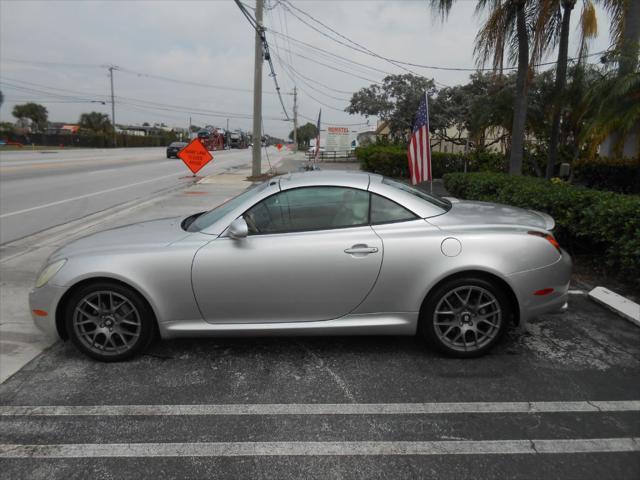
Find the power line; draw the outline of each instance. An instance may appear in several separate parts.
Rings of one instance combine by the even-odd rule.
[[[93,64],[69,63],[46,61],[32,61],[10,58],[2,58],[2,61],[5,62],[34,65],[51,66],[59,66],[79,68],[103,68],[103,65]]]
[[[261,24],[260,26],[257,22],[246,9],[245,5],[239,0],[234,0],[237,5],[243,14],[260,37],[263,45],[263,58],[267,61],[270,68],[270,75],[273,79],[278,97],[287,121],[291,120],[284,104],[277,79],[271,56],[269,49],[269,45],[266,39],[265,30]]]
[[[166,111],[198,114],[204,114],[212,116],[247,119],[253,118],[251,114],[204,109],[199,107],[192,107],[181,105],[176,105],[152,101],[126,96],[115,96],[116,103],[121,104],[132,105],[162,109]],[[108,99],[97,101],[92,99],[79,96],[47,91],[47,89],[71,92],[69,90],[46,86],[32,82],[15,79],[10,79],[14,82],[24,83],[33,86],[31,87],[18,85],[8,82],[4,79],[0,79],[0,83],[14,89],[28,93],[35,93],[63,100],[73,100],[79,103],[108,103]],[[102,95],[86,92],[80,92],[84,95],[100,98]],[[282,120],[278,117],[264,117],[270,120]]]
[[[357,51],[376,57],[417,76],[423,76],[403,66],[398,62],[382,56],[372,51],[366,47],[354,41],[325,24],[315,18],[292,4],[287,0],[279,0],[279,3],[285,8],[294,9],[322,26],[336,35],[351,43],[352,45],[347,44],[323,32],[294,13],[291,11],[292,15],[303,23],[324,36],[340,44]],[[354,44],[357,47],[353,47]]]
[[[179,84],[219,90],[233,91],[243,93],[251,93],[252,89],[246,89],[222,85],[203,83],[169,77],[135,70],[124,67],[117,67],[117,70],[123,73],[158,80]],[[81,64],[71,64],[52,62],[30,61],[2,58],[2,61],[32,65],[55,66],[62,66],[67,67],[71,66],[97,68],[109,68],[105,65]],[[277,92],[265,91],[265,94],[275,95]]]
[[[353,60],[334,53],[303,41],[294,38],[290,36],[274,30],[269,31],[275,35],[282,37],[295,43],[299,44],[316,51],[322,52],[327,55],[341,59],[352,64],[358,65],[376,72],[381,73],[387,75],[391,75],[392,73],[381,69],[357,62]]]
[[[281,66],[285,72],[289,77],[294,84],[296,84],[296,77],[295,73],[291,69],[291,68],[282,57],[276,55],[276,58]],[[351,100],[342,98],[334,97],[319,90],[308,83],[301,78],[297,79],[303,82],[302,83],[306,85],[314,91],[329,97],[338,101],[344,102],[348,102]],[[334,106],[328,105],[319,100],[315,98],[306,91],[300,87],[299,87],[305,94],[320,104],[331,109],[340,111],[344,111],[344,110]]]
[[[289,0],[278,0],[278,3],[288,10],[293,16],[306,25],[327,38],[339,44],[356,51],[385,61],[403,69],[402,65],[420,68],[447,71],[462,71],[466,72],[489,71],[494,71],[494,68],[462,67],[452,67],[420,64],[416,63],[393,59],[380,55],[361,44],[351,39],[325,24],[306,12],[295,6]],[[295,10],[348,42],[346,43],[322,31],[289,10],[291,9]],[[602,51],[567,59],[573,61],[584,58],[601,55],[606,51]],[[535,67],[553,65],[557,63],[556,61],[538,63],[531,66]],[[517,70],[517,66],[512,67],[504,67],[503,70]],[[405,70],[420,76],[421,75],[405,68]]]

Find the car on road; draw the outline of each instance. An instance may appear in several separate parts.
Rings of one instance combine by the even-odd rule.
[[[162,338],[258,335],[418,335],[429,346],[455,357],[474,357],[488,352],[512,323],[518,324],[542,313],[562,309],[566,304],[572,261],[553,236],[554,219],[543,213],[498,204],[442,198],[395,180],[363,172],[310,171],[275,177],[213,209],[183,218],[167,218],[111,229],[79,239],[54,252],[43,268],[30,295],[30,308],[37,327],[71,341],[85,354],[102,361],[123,360],[143,351],[157,334]]]
[[[183,142],[175,141],[177,142],[173,142],[167,147],[166,151],[166,155],[168,159],[171,158],[177,158],[178,153],[185,147],[187,146],[187,143]]]

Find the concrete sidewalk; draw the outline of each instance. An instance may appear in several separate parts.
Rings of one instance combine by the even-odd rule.
[[[251,186],[251,182],[246,180],[251,173],[250,168],[232,168],[225,172],[194,180],[178,188],[141,201],[129,202],[67,224],[47,230],[23,239],[3,245],[0,249],[0,384],[58,340],[46,336],[33,325],[28,306],[28,294],[40,269],[50,254],[63,245],[78,238],[100,231],[132,223],[166,217],[183,216],[205,210],[209,210]],[[262,169],[266,173],[272,166],[282,173],[296,169],[302,162],[299,155],[286,152],[276,156],[270,155],[270,163],[264,157]]]

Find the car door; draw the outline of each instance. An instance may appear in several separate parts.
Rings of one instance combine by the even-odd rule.
[[[312,321],[328,320],[344,316],[353,310],[364,300],[375,284],[382,263],[383,247],[381,240],[369,225],[369,193],[362,190],[340,187],[303,187],[279,192],[257,203],[243,215],[249,227],[249,236],[240,240],[223,236],[211,242],[197,252],[192,269],[193,288],[198,304],[205,319],[214,323],[246,323]]]

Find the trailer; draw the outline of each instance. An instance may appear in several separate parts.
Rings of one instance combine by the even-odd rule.
[[[210,151],[223,150],[225,147],[225,132],[217,128],[208,126],[198,132],[197,136],[201,141],[206,148]]]

